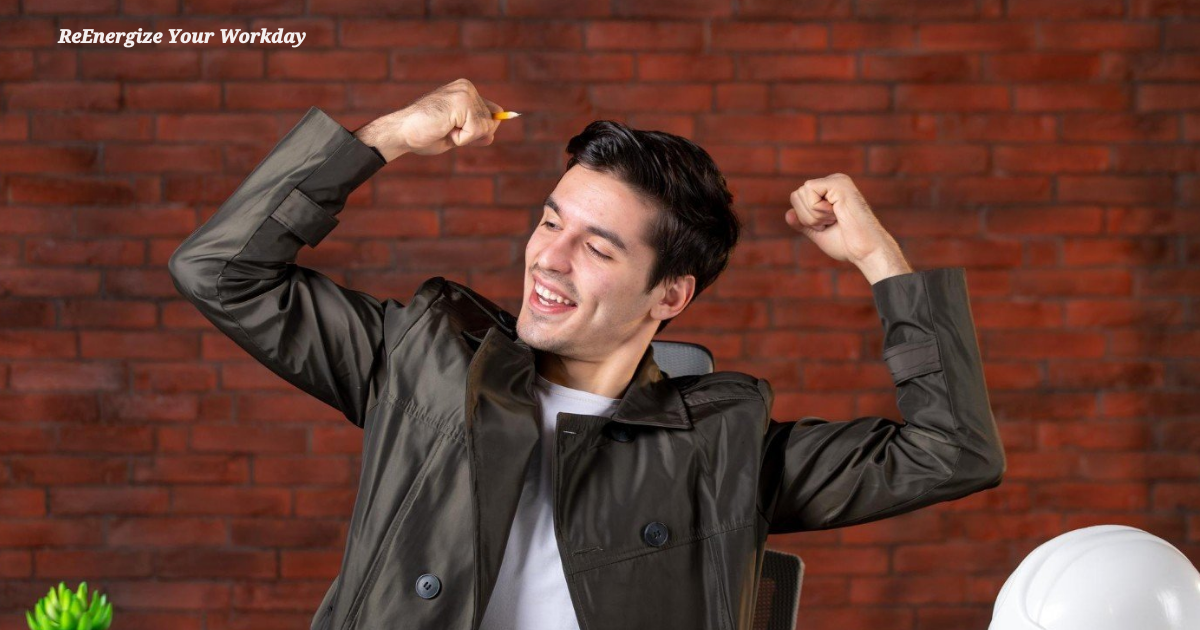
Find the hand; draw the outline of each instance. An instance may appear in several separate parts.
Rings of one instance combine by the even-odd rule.
[[[898,244],[881,225],[849,176],[838,173],[823,178],[808,180],[790,196],[792,207],[785,213],[785,220],[789,225],[809,238],[825,253],[835,260],[852,262],[860,267],[869,261],[885,261],[893,265],[903,260]]]
[[[378,149],[388,162],[405,153],[415,153],[419,155],[437,155],[457,146],[487,146],[493,142],[495,132],[502,121],[492,120],[492,113],[504,111],[502,107],[482,97],[468,79],[459,79],[427,93],[406,107],[371,122],[354,132],[361,141]]]

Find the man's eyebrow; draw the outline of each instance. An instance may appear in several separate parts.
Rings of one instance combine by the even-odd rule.
[[[620,236],[609,230],[590,224],[585,224],[585,230],[609,241],[624,253],[629,253],[628,248]],[[548,196],[544,203],[545,206],[549,207],[561,216],[564,214],[561,209],[552,196]]]

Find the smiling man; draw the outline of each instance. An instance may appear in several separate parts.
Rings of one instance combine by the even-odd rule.
[[[650,340],[721,275],[741,232],[724,179],[706,151],[683,137],[596,120],[566,144],[570,158],[525,246],[523,301],[517,317],[465,285],[434,276],[404,304],[350,289],[294,261],[301,246],[315,247],[335,227],[348,195],[390,161],[491,143],[499,125],[490,115],[502,109],[461,78],[351,133],[318,108],[311,108],[208,221],[182,243],[168,264],[176,286],[211,322],[269,369],[340,412],[363,432],[362,472],[341,566],[312,621],[312,629],[750,629],[767,535],[867,523],[999,485],[1006,461],[988,401],[962,267],[913,271],[848,176],[835,175],[806,182],[795,191],[783,220],[833,259],[853,263],[868,279],[883,329],[882,357],[892,377],[902,420],[867,415],[837,423],[814,416],[786,423],[771,418],[772,389],[766,381],[738,371],[676,377],[658,370]]]
[[[710,260],[693,260],[695,272],[666,280],[654,277],[658,259],[650,232],[661,229],[655,204],[615,176],[580,162],[576,155],[553,193],[546,200],[542,218],[525,246],[525,300],[518,319],[518,335],[537,351],[539,375],[575,388],[616,398],[624,391],[637,364],[660,326],[683,310],[697,293],[697,274],[703,278],[701,289],[726,265],[728,254],[737,238],[736,218],[727,210],[721,233],[724,247],[712,252],[691,252]],[[576,141],[587,148],[614,142],[631,132],[607,121],[591,125]],[[596,160],[595,154],[584,154],[584,159]]]

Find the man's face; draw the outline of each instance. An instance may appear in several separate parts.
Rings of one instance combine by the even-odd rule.
[[[650,317],[651,308],[662,295],[661,287],[646,294],[645,287],[656,255],[645,240],[656,209],[648,205],[626,185],[613,176],[576,165],[565,173],[543,207],[543,215],[528,241],[525,251],[524,298],[518,319],[517,334],[532,348],[576,359],[601,359],[649,326],[656,331],[659,321]],[[556,301],[548,303],[537,294],[543,286],[574,304],[567,306]]]

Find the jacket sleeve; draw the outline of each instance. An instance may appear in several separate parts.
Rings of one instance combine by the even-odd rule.
[[[343,413],[352,422],[362,428],[368,402],[369,378],[383,338],[381,302],[367,294],[342,287],[321,273],[293,263],[302,244],[314,248],[339,222],[337,217],[350,193],[386,164],[381,155],[316,107],[312,107],[269,153],[210,218],[180,244],[168,262],[169,273],[178,291],[218,328],[274,373]]]
[[[826,529],[875,521],[998,486],[1006,469],[1005,454],[990,407],[968,296],[963,267],[918,271],[889,277],[872,284],[873,297],[884,328],[883,357],[892,376],[902,420],[898,422],[883,417],[865,416],[841,423],[810,416],[795,422],[768,421],[760,480],[760,509],[769,523],[769,534]],[[769,414],[774,396],[768,383],[758,380]]]

